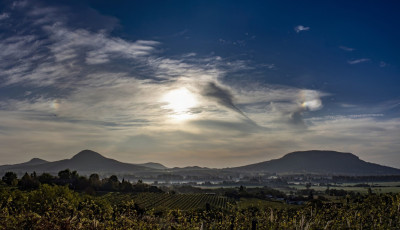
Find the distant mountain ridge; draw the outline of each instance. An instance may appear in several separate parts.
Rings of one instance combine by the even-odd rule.
[[[99,172],[106,173],[129,172],[148,171],[158,169],[166,169],[166,167],[160,164],[155,163],[135,164],[124,163],[113,159],[107,158],[98,153],[91,150],[84,150],[73,156],[71,159],[67,159],[51,162],[46,161],[36,158],[35,158],[28,162],[23,163],[14,165],[10,165],[0,166],[0,171],[9,170],[22,171],[26,171],[30,172],[34,171],[39,172],[58,172],[65,169],[76,170],[79,172],[86,172],[90,173]]]
[[[353,176],[373,175],[400,175],[400,169],[380,165],[363,161],[353,154],[333,151],[314,150],[306,151],[301,151],[289,153],[278,159],[233,168],[215,169],[197,166],[168,168],[161,164],[152,162],[141,164],[136,164],[124,163],[113,159],[107,158],[98,153],[91,150],[83,150],[69,159],[50,162],[38,158],[34,158],[27,162],[18,164],[0,166],[0,173],[11,171],[22,173],[35,171],[38,173],[42,172],[57,173],[64,169],[76,170],[80,173],[85,174],[97,173],[108,174],[121,174],[150,175],[170,174],[203,175],[221,175],[221,174],[242,172],[251,174],[260,172],[265,173],[294,174],[355,175]]]
[[[41,164],[49,162],[48,161],[38,158],[32,158],[31,160],[25,163],[25,164],[34,165]]]
[[[303,173],[328,174],[339,175],[400,175],[400,169],[380,165],[363,161],[353,154],[333,151],[315,150],[310,150],[308,151],[301,151],[289,153],[281,158],[277,159],[253,164],[239,167],[232,168],[233,170],[244,171],[258,171],[274,173],[292,173],[296,174]]]
[[[45,163],[47,163],[49,162],[39,158],[32,158],[30,161],[22,163],[11,165],[4,165],[0,166],[0,171],[3,170],[3,171],[8,169],[19,168],[29,167],[30,166],[37,165]]]

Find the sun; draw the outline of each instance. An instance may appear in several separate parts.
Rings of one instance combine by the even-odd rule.
[[[194,115],[190,110],[198,105],[198,101],[195,95],[192,93],[187,89],[183,87],[181,88],[170,91],[163,96],[161,101],[167,104],[162,108],[166,109],[171,110],[170,118],[171,117],[180,121],[186,120],[193,117]]]

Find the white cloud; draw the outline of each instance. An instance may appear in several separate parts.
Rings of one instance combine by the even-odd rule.
[[[349,119],[366,118],[382,117],[385,115],[383,114],[350,114],[348,115],[333,115],[320,117],[312,118],[308,119],[311,121],[332,120],[342,120]]]
[[[13,35],[0,41],[1,57],[5,60],[0,65],[0,69],[7,80],[3,83],[4,85],[19,84],[24,84],[40,86],[51,86],[56,87],[67,78],[69,82],[91,71],[89,67],[85,67],[79,60],[84,59],[87,65],[104,64],[117,59],[136,59],[151,54],[159,43],[155,41],[148,41],[140,40],[133,42],[110,36],[103,32],[93,32],[83,29],[73,29],[66,26],[65,23],[58,23],[58,18],[48,18],[45,24],[35,25],[37,21],[43,19],[34,17],[32,21],[31,27],[36,27],[42,33],[32,34],[27,30],[27,34]],[[32,15],[39,16],[46,12],[56,11],[55,9],[41,10],[35,9],[35,13],[31,12]],[[62,87],[66,87],[64,83]]]
[[[263,66],[267,67],[269,69],[276,69],[276,65],[272,63],[273,64],[264,64]]]
[[[0,21],[3,20],[7,19],[8,17],[9,19],[9,14],[4,12],[5,13],[1,13],[0,16]]]
[[[353,108],[357,106],[353,104],[343,103],[339,103],[339,107],[340,106],[344,108]]]
[[[356,49],[344,46],[339,46],[339,48],[345,51],[346,51],[350,52],[355,50]]]
[[[309,31],[310,29],[310,27],[308,27],[301,25],[297,25],[299,26],[294,27],[294,31],[295,29],[296,33],[299,33],[303,31]]]
[[[313,111],[318,110],[322,108],[322,103],[320,97],[320,93],[319,95],[318,91],[312,90],[301,90],[300,93],[300,99],[301,107],[308,110]]]
[[[195,57],[197,54],[193,52],[189,52],[191,53],[188,53],[182,56],[186,58]]]
[[[368,62],[371,60],[367,58],[362,58],[360,59],[351,60],[347,61],[347,63],[352,65],[361,63]]]

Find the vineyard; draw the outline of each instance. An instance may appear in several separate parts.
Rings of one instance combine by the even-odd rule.
[[[289,206],[282,208],[275,208],[271,206],[252,206],[241,208],[236,205],[229,205],[229,199],[213,194],[185,194],[147,193],[132,194],[108,193],[104,195],[94,196],[75,192],[64,186],[41,185],[38,189],[26,191],[10,187],[0,189],[0,230],[17,229],[147,229],[291,229],[400,229],[400,194],[359,194],[348,198],[344,203],[322,202],[311,201],[296,208]],[[159,210],[150,207],[171,207]],[[218,209],[213,207],[224,207],[227,209]],[[151,209],[142,209],[146,207]]]
[[[188,210],[197,209],[204,209],[208,206],[210,208],[220,208],[225,209],[228,207],[228,203],[233,203],[233,200],[223,196],[219,196],[214,194],[170,194],[148,193],[141,193],[133,197],[133,200],[142,208],[146,209],[157,208],[162,207],[172,209]]]

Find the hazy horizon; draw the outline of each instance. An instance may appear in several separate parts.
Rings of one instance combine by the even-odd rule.
[[[399,64],[400,16],[397,11],[400,3],[387,1],[353,2],[344,1],[326,2],[304,2],[284,1],[276,2],[184,1],[122,1],[117,4],[107,1],[9,1],[0,2],[0,146],[0,165],[25,162],[34,157],[52,161],[70,158],[83,149],[91,149],[109,158],[131,163],[157,162],[169,167],[194,165],[216,168],[239,166],[278,158],[290,152],[316,149],[350,152],[369,162],[400,168],[400,77]]]
[[[336,158],[336,163],[341,161],[341,157],[343,157],[342,153],[355,155],[351,153],[332,151],[334,150],[314,150],[298,151],[287,153],[280,157],[275,158],[256,162],[251,162],[246,164],[234,165],[227,167],[210,167],[206,165],[196,165],[194,161],[193,164],[188,165],[184,165],[174,166],[167,165],[161,162],[125,162],[118,159],[112,158],[114,157],[109,157],[99,152],[90,149],[86,149],[76,153],[69,157],[60,159],[52,160],[48,160],[40,158],[35,157],[25,161],[16,163],[17,164],[26,163],[31,161],[37,159],[48,161],[44,164],[55,162],[60,162],[66,160],[72,160],[83,153],[83,154],[88,151],[96,153],[107,159],[114,160],[118,161],[122,163],[135,164],[139,165],[141,164],[154,163],[158,163],[168,168],[168,169],[172,169],[176,167],[180,168],[191,167],[203,167],[211,169],[223,169],[237,167],[248,166],[261,163],[268,162],[271,160],[280,160],[287,159],[288,154],[289,155],[293,156],[294,153],[310,152],[314,152],[316,151],[321,153],[319,154],[326,154],[323,152],[335,152],[340,155],[336,155],[337,159]],[[89,158],[85,156],[83,159],[91,161],[90,158],[97,162],[98,159],[91,154],[89,154]],[[375,162],[371,162],[365,161],[368,163],[376,164]],[[363,159],[359,158],[359,160],[364,161]],[[303,155],[304,158],[307,155]],[[386,166],[385,164],[380,166]],[[119,170],[117,167],[115,170]],[[321,160],[320,158],[317,160]],[[358,157],[357,155],[354,156]],[[329,156],[332,157],[332,155]],[[310,153],[313,154],[315,153]],[[12,165],[14,164],[9,164]]]
[[[30,161],[34,159],[39,159],[44,160],[50,162],[59,161],[73,158],[76,155],[83,151],[90,150],[88,151],[93,151],[107,158],[119,161],[123,163],[137,164],[154,163],[159,163],[169,168],[178,167],[188,167],[195,166],[211,168],[216,168],[220,169],[223,168],[236,167],[259,163],[262,162],[281,158],[282,157],[290,153],[286,153],[279,157],[269,159],[255,162],[245,163],[247,164],[234,165],[226,167],[210,167],[206,165],[198,165],[194,162],[190,165],[172,165],[174,166],[167,165],[162,162],[149,161],[137,162],[122,161],[112,157],[114,156],[108,156],[100,152],[89,149],[86,149],[79,152],[75,153],[70,156],[68,155],[67,157],[53,160],[49,160],[37,157],[30,158],[22,162],[9,163],[12,164],[16,164],[25,163]],[[322,151],[334,151],[332,150],[321,150]],[[303,152],[301,151],[295,151],[298,152]],[[313,150],[308,150],[311,151],[315,151]],[[374,163],[376,162],[372,162],[370,163]],[[3,165],[2,163],[0,166]],[[317,150],[317,151],[321,151],[319,150]]]

